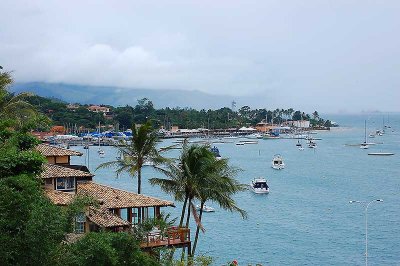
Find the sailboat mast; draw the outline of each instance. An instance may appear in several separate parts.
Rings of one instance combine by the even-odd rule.
[[[367,139],[366,126],[366,119],[365,122],[365,139],[364,143],[367,143]]]

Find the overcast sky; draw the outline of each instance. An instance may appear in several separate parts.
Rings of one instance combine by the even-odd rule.
[[[32,1],[0,0],[1,11],[0,22],[0,63],[6,70],[14,70],[14,76],[17,82],[40,81],[92,85],[107,85],[130,88],[198,90],[214,94],[227,94],[235,96],[258,95],[265,97],[265,106],[280,107],[300,107],[320,110],[324,112],[372,110],[400,111],[400,1],[332,0],[223,1],[219,0],[183,1],[86,1]]]

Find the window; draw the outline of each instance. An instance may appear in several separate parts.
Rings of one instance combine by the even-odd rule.
[[[75,233],[84,233],[85,231],[85,226],[86,218],[84,213],[79,213],[75,218]]]
[[[75,178],[73,177],[69,177],[67,178],[57,178],[56,185],[56,189],[59,190],[73,190],[75,187]]]

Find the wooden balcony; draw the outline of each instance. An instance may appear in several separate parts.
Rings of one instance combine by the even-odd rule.
[[[177,248],[184,247],[188,247],[190,251],[191,244],[190,237],[190,229],[186,228],[171,227],[167,230],[166,234],[163,235],[160,230],[154,230],[148,233],[146,237],[145,241],[140,244],[141,249],[145,251],[153,248],[162,247],[173,247]]]

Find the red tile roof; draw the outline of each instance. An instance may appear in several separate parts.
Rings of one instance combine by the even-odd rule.
[[[168,206],[174,206],[173,202],[139,194],[118,189],[88,181],[89,182],[79,182],[77,188],[78,186],[78,193],[85,195],[91,196],[98,200],[102,203],[104,208],[129,208],[146,207],[161,206],[159,207]]]
[[[90,221],[96,224],[101,227],[111,228],[114,227],[126,227],[131,225],[132,224],[113,214],[109,211],[106,209],[100,209],[91,207],[90,209],[89,207],[89,213],[87,217]]]
[[[63,148],[50,145],[46,144],[39,144],[36,148],[42,155],[47,156],[81,156],[84,155],[80,152]]]
[[[75,196],[73,193],[60,191],[55,190],[51,189],[45,189],[45,192],[48,198],[55,204],[61,206],[65,206],[71,203],[73,200]]]
[[[40,176],[40,178],[46,179],[50,178],[69,177],[75,177],[90,178],[94,176],[93,174],[86,172],[69,168],[58,165],[51,164],[47,163],[46,162],[43,166],[43,171]]]

